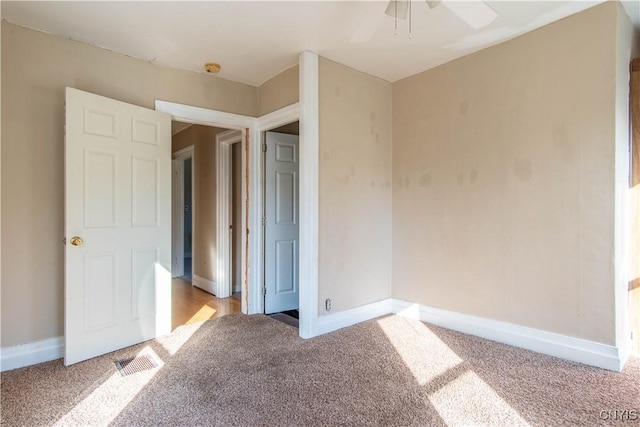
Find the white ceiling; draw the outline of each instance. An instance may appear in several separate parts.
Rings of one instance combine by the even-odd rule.
[[[99,46],[162,65],[203,72],[203,63],[211,61],[219,62],[222,68],[218,76],[256,86],[297,63],[299,53],[304,50],[313,51],[332,60],[392,82],[455,59],[529,31],[598,4],[604,0],[570,1],[486,1],[499,15],[495,21],[481,30],[473,30],[444,5],[431,10],[423,0],[413,0],[412,5],[413,35],[409,40],[407,21],[399,21],[398,35],[394,35],[394,19],[384,14],[387,1],[220,1],[64,2],[2,1],[2,18],[10,22]],[[640,24],[638,0],[624,5],[636,23]]]

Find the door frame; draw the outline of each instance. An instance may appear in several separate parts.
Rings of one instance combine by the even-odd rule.
[[[172,120],[240,131],[242,136],[243,153],[242,160],[242,167],[244,171],[252,162],[251,158],[252,152],[247,149],[255,144],[251,143],[255,137],[255,118],[241,115],[159,100],[155,100],[155,109],[172,115]],[[256,277],[248,270],[251,266],[248,262],[253,256],[251,250],[254,246],[252,241],[257,233],[250,234],[250,229],[257,229],[253,224],[255,220],[254,209],[248,209],[248,201],[255,201],[254,190],[255,186],[252,174],[247,181],[247,174],[243,174],[242,191],[243,189],[242,204],[243,219],[242,224],[242,241],[247,243],[248,249],[242,252],[242,277],[243,295],[241,309],[244,314],[257,314],[255,296],[251,291],[256,287],[250,281],[251,277]],[[250,158],[247,160],[247,152]]]
[[[242,241],[247,243],[248,248],[242,251],[242,312],[248,314],[264,313],[263,287],[264,279],[262,252],[263,243],[262,230],[263,195],[262,182],[263,169],[262,160],[262,134],[267,131],[301,119],[299,102],[257,118],[164,101],[157,100],[155,104],[156,110],[172,114],[172,120],[229,129],[227,136],[240,132],[242,148],[242,168],[245,173],[242,174]],[[223,258],[222,270],[226,271],[230,266],[230,255]],[[224,214],[216,207],[217,214]],[[216,289],[220,284],[216,277]],[[216,149],[219,150],[221,145],[216,143]],[[228,235],[227,231],[219,234]],[[223,248],[229,247],[227,242]],[[225,289],[219,289],[224,293]],[[301,161],[301,171],[303,166]]]
[[[260,183],[259,189],[261,196],[259,208],[261,219],[259,248],[260,252],[257,260],[259,267],[260,305],[261,310],[260,313],[265,313],[265,294],[266,290],[265,273],[265,232],[261,218],[265,215],[266,203],[265,171],[266,167],[264,154],[262,147],[266,142],[266,132],[294,122],[301,120],[301,113],[300,104],[296,103],[258,118],[259,143],[260,155],[256,172],[259,173]],[[299,205],[299,232],[301,232],[302,217],[303,215],[301,198],[303,193],[302,184],[302,180],[303,166],[302,162],[301,145],[303,143],[299,135],[299,150],[300,155],[299,164],[299,185],[298,189]],[[298,269],[299,275],[299,307],[300,325],[302,325],[303,309],[301,290],[303,281],[301,274],[302,252],[303,242],[299,241]]]
[[[300,175],[299,182],[300,224],[299,237],[300,241],[299,258],[299,335],[303,338],[310,338],[320,334],[319,325],[319,171],[320,146],[319,141],[319,59],[316,53],[305,51],[299,55],[299,89],[300,109],[299,113],[300,131]]]
[[[172,167],[175,174],[172,185],[173,194],[172,201],[172,214],[174,219],[172,223],[172,277],[182,277],[184,274],[184,223],[185,219],[184,210],[184,176],[183,161],[189,158],[192,158],[191,179],[192,200],[191,209],[191,213],[192,235],[196,228],[195,208],[196,200],[194,189],[195,189],[195,152],[194,145],[192,145],[172,153]],[[195,257],[195,247],[192,241],[191,248],[191,255],[192,261]]]
[[[299,318],[299,335],[303,338],[310,338],[319,335],[318,320],[318,270],[319,186],[319,73],[318,54],[306,51],[299,55],[299,102],[258,118],[158,100],[154,101],[156,110],[171,114],[174,120],[238,130],[242,131],[243,157],[243,207],[243,240],[249,247],[243,251],[242,262],[243,267],[242,281],[243,289],[242,312],[248,314],[262,313],[263,309],[261,279],[263,281],[261,256],[262,240],[261,233],[256,231],[261,230],[262,197],[261,190],[261,132],[298,120],[300,124],[300,233],[299,273],[300,277]],[[250,206],[256,206],[247,211],[247,195]],[[256,232],[249,233],[248,227]]]
[[[232,144],[241,143],[244,135],[238,130],[229,130],[218,134],[215,138],[216,173],[216,250],[217,262],[216,285],[216,296],[220,298],[230,297],[233,292],[231,280],[232,257],[231,248],[231,237],[229,231],[232,224],[231,212],[232,204],[231,198],[233,193],[232,188],[233,181],[232,176]]]

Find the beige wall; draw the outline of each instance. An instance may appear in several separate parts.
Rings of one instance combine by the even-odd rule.
[[[393,232],[393,293],[396,298],[609,344],[615,343],[614,276],[615,83],[616,3],[607,3],[510,41],[393,84]]]
[[[630,173],[630,137],[629,126],[630,100],[629,96],[630,78],[630,61],[638,55],[639,43],[638,37],[629,18],[623,8],[618,4],[617,11],[616,34],[616,49],[615,53],[616,69],[615,151],[615,166],[616,170],[615,187],[616,202],[615,207],[616,214],[615,219],[615,286],[616,344],[623,347],[629,345],[630,325],[628,321],[630,317],[629,308],[629,282],[637,277],[636,270],[640,261],[638,253],[633,254],[631,243],[639,238],[630,221],[631,208],[633,201],[632,195],[629,191]]]
[[[391,84],[320,57],[319,67],[319,313],[325,314],[324,303],[326,298],[332,299],[332,313],[391,297]]]
[[[64,210],[63,159],[64,87],[69,86],[153,109],[155,99],[160,99],[253,116],[256,112],[257,88],[202,74],[161,67],[109,51],[2,22],[2,70],[1,74],[2,96],[2,186],[1,190],[2,204],[2,291],[1,311],[3,347],[21,344],[63,335],[63,264]]]
[[[297,102],[299,99],[299,67],[297,65],[284,71],[261,85],[258,89],[258,105],[257,110],[258,116],[261,116]]]
[[[215,146],[215,135],[227,130],[208,126],[194,125],[172,136],[172,148],[174,152],[190,146],[194,146],[194,192],[193,201],[194,215],[193,246],[193,274],[215,282],[217,265],[216,256],[217,221],[216,208],[216,169]]]

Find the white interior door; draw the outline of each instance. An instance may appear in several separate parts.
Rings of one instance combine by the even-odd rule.
[[[65,168],[65,365],[71,364],[171,332],[171,136],[169,115],[73,89],[67,87],[66,96]]]
[[[266,132],[265,188],[266,207],[265,214],[265,314],[274,313],[299,308],[299,279],[298,264],[299,242],[299,163],[298,136],[270,132]]]

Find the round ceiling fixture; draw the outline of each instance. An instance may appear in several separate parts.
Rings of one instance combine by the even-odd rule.
[[[219,72],[221,68],[220,64],[212,62],[209,62],[204,64],[204,66],[207,73],[215,74]]]

